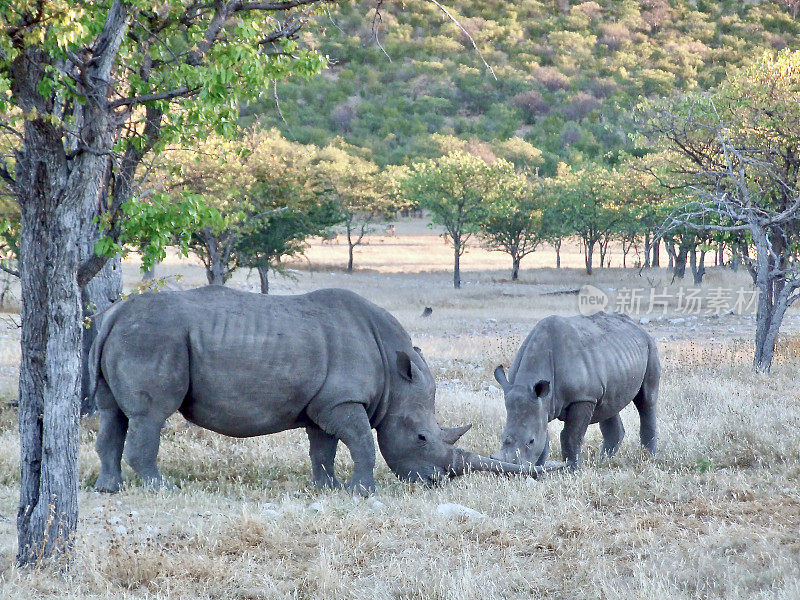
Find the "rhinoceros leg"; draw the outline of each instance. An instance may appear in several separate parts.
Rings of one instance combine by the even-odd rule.
[[[641,444],[654,456],[657,450],[657,444],[656,405],[655,398],[651,393],[646,390],[647,384],[645,383],[637,396],[633,401],[639,413],[640,421],[640,436]]]
[[[564,428],[561,433],[561,437],[562,457],[572,469],[580,468],[582,460],[581,455],[581,450],[585,434],[590,423],[596,404],[591,401],[578,401],[569,405],[566,412]]]
[[[100,424],[95,447],[101,462],[101,470],[94,487],[95,491],[113,493],[119,491],[123,482],[121,470],[121,461],[128,424],[128,419],[118,407],[108,386],[104,380],[100,379],[95,397],[99,408],[100,418]]]
[[[657,426],[656,422],[657,410],[657,401],[660,379],[660,364],[656,347],[654,345],[650,347],[647,369],[641,389],[633,401],[639,413],[640,419],[640,439],[643,446],[655,457],[657,450]]]
[[[309,452],[311,460],[313,477],[312,484],[320,488],[340,488],[341,484],[335,475],[334,468],[334,462],[339,440],[335,437],[325,432],[321,429],[317,427],[312,426],[306,428],[310,446]]]
[[[155,488],[160,488],[164,483],[156,463],[159,446],[161,429],[165,418],[155,414],[129,416],[128,430],[124,455],[127,462],[142,480],[145,485]]]
[[[618,414],[610,418],[600,422],[599,425],[603,438],[602,453],[609,457],[613,456],[618,450],[621,444],[625,434],[625,430],[622,421],[621,416]]]
[[[346,484],[346,488],[365,495],[375,491],[374,473],[375,459],[375,447],[370,423],[363,404],[350,402],[319,410],[313,417],[322,430],[331,436],[340,440],[346,445],[351,455],[354,465],[353,475],[350,481]]]

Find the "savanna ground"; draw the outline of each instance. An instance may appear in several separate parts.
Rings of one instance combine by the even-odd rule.
[[[398,236],[375,235],[356,255],[357,273],[345,274],[346,245],[313,244],[306,262],[295,263],[289,277],[273,278],[273,293],[295,293],[332,285],[353,289],[394,313],[424,352],[438,382],[437,407],[441,424],[475,424],[459,444],[485,454],[497,448],[505,414],[501,393],[491,378],[494,366],[509,363],[531,325],[549,313],[574,314],[577,296],[551,293],[589,283],[606,290],[666,288],[672,298],[665,319],[651,313],[645,326],[659,342],[663,368],[660,399],[660,455],[653,461],[638,446],[638,418],[632,405],[622,413],[628,434],[619,454],[609,461],[599,458],[600,433],[591,425],[585,445],[586,468],[578,474],[557,474],[540,481],[473,474],[431,489],[399,483],[379,457],[376,475],[380,493],[369,499],[311,488],[306,436],[301,430],[248,440],[233,440],[190,426],[174,415],[162,434],[161,469],[181,489],[154,493],[134,483],[113,497],[89,491],[100,467],[93,449],[98,420],[89,417],[82,425],[80,527],[73,566],[66,572],[57,565],[23,573],[14,568],[16,503],[18,491],[18,439],[14,401],[20,340],[11,314],[0,328],[0,598],[533,598],[800,598],[800,393],[796,382],[800,358],[800,314],[791,311],[771,375],[755,374],[749,368],[753,318],[735,314],[687,316],[677,307],[678,287],[664,270],[605,269],[585,277],[575,243],[568,245],[560,272],[552,268],[555,256],[548,248],[524,260],[520,283],[508,282],[508,257],[474,248],[463,258],[465,288],[452,290],[449,248],[417,222],[398,225]],[[170,259],[157,273],[183,288],[204,283],[203,271],[195,263]],[[751,288],[747,274],[712,268],[702,288],[705,296],[717,289]],[[437,513],[437,505],[456,502],[484,515],[451,517]],[[256,290],[258,279],[240,272],[230,285]],[[139,280],[135,262],[124,265],[129,287]],[[349,470],[349,454],[340,446],[337,469]],[[553,422],[550,434],[557,441],[560,423]],[[420,317],[426,305],[434,309],[429,319]],[[551,456],[560,457],[559,445],[553,442]]]

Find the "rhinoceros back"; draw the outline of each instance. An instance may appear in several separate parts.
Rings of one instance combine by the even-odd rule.
[[[595,419],[600,419],[619,410],[618,404],[627,404],[637,393],[641,387],[648,364],[652,339],[643,329],[626,316],[613,313],[598,313],[591,316],[576,316],[568,317],[552,316],[541,320],[534,328],[524,342],[510,370],[509,381],[514,382],[521,377],[525,381],[543,378],[554,382],[553,417],[572,401],[587,399],[599,401]]]
[[[133,370],[148,371],[164,380],[168,396],[185,387],[178,410],[198,425],[229,435],[244,437],[279,431],[307,424],[306,409],[313,402],[364,402],[372,413],[379,412],[379,403],[386,400],[387,381],[385,351],[381,346],[394,335],[406,335],[386,312],[353,293],[342,290],[324,290],[296,296],[264,296],[213,286],[187,291],[144,295],[128,302],[107,333],[101,371],[125,383],[112,388],[115,396],[135,393],[127,375]]]

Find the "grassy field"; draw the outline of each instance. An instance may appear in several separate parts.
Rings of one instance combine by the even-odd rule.
[[[0,321],[0,568],[0,598],[439,598],[443,599],[546,598],[589,599],[800,598],[800,393],[796,384],[800,358],[800,314],[790,311],[772,374],[754,374],[749,367],[753,317],[739,314],[686,315],[678,304],[682,286],[664,270],[604,269],[589,278],[580,271],[581,258],[574,243],[564,251],[564,269],[555,270],[553,253],[546,249],[524,261],[520,282],[508,282],[508,258],[474,248],[463,258],[465,288],[452,290],[449,247],[418,222],[400,224],[397,236],[375,236],[356,254],[357,273],[342,273],[347,248],[341,244],[313,244],[306,260],[290,265],[289,277],[276,277],[271,288],[281,294],[334,286],[353,289],[394,313],[423,349],[437,380],[437,410],[442,425],[475,424],[459,445],[485,454],[497,448],[505,416],[502,394],[492,380],[492,370],[499,362],[508,365],[526,333],[543,315],[576,313],[577,296],[551,293],[591,284],[614,296],[624,289],[656,290],[669,299],[665,308],[641,316],[660,346],[663,368],[659,418],[661,453],[654,461],[639,450],[636,410],[628,406],[622,414],[628,434],[619,454],[609,461],[599,458],[600,431],[592,425],[586,440],[586,468],[577,474],[557,474],[540,481],[473,474],[431,489],[401,484],[378,458],[378,494],[368,499],[311,489],[306,436],[301,430],[248,440],[233,440],[187,425],[174,415],[163,432],[159,465],[180,490],[155,493],[136,485],[126,465],[124,472],[132,484],[113,497],[89,491],[100,467],[93,446],[98,421],[86,418],[82,426],[80,527],[73,566],[66,572],[56,564],[41,571],[21,572],[13,567],[18,473],[18,441],[14,400],[19,337],[13,314]],[[190,287],[205,282],[200,266],[171,258],[158,269],[172,287]],[[707,298],[714,289],[750,289],[748,275],[712,268],[701,292]],[[436,507],[453,502],[475,509],[481,516],[444,516]],[[239,272],[230,284],[256,290],[259,278]],[[135,260],[124,266],[129,288],[138,281]],[[337,469],[350,469],[349,453],[340,450]],[[553,422],[550,439],[557,439],[560,423]],[[429,318],[420,317],[426,305],[434,310]],[[557,442],[550,455],[561,456]]]

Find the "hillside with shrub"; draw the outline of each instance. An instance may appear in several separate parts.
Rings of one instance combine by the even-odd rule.
[[[288,139],[324,146],[337,136],[362,149],[379,165],[407,163],[460,148],[485,158],[501,157],[546,176],[554,174],[559,162],[574,164],[597,160],[614,166],[624,152],[633,153],[631,111],[642,98],[666,96],[682,91],[707,89],[766,51],[800,48],[800,25],[793,2],[722,2],[674,0],[639,0],[571,2],[564,0],[526,0],[515,2],[453,0],[445,5],[464,31],[431,1],[409,0],[403,3],[382,3],[378,13],[359,2],[341,3],[316,16],[323,33],[312,41],[330,58],[330,69],[310,81],[277,81],[274,90],[267,89],[260,104],[249,108],[250,116],[280,129]],[[481,55],[492,69],[496,78],[481,61]]]

